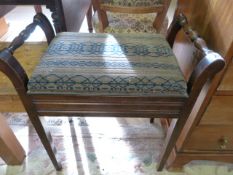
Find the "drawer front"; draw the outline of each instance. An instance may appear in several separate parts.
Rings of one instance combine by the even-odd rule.
[[[211,101],[209,105],[200,122],[200,124],[205,124],[224,125],[233,125],[233,96],[213,96]]]
[[[231,59],[231,62],[230,62],[228,67],[225,73],[222,81],[218,88],[218,91],[233,91],[233,80],[232,82],[233,78],[233,62]]]
[[[201,125],[197,127],[196,127],[192,133],[190,137],[188,137],[186,142],[184,145],[184,150],[192,150],[211,151],[226,151],[233,150],[233,126],[229,125],[223,126],[224,125],[219,126],[209,125]]]

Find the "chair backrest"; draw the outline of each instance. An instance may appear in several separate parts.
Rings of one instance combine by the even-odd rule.
[[[159,32],[160,32],[162,25],[163,22],[166,16],[167,11],[169,7],[171,0],[92,0],[93,5],[95,10],[97,10],[100,23],[100,27],[102,31],[108,26],[108,20],[107,16],[106,11],[122,13],[134,14],[153,13],[157,13],[156,17],[154,20],[153,25],[155,29]]]

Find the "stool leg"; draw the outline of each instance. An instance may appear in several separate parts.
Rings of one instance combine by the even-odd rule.
[[[57,171],[61,170],[62,168],[61,164],[57,161],[56,156],[56,149],[54,144],[53,143],[52,137],[50,132],[45,130],[42,123],[43,119],[41,118],[40,120],[39,116],[30,115],[29,113],[29,117],[31,121],[31,122],[35,129],[41,141],[49,156],[53,164]]]
[[[165,142],[163,148],[161,152],[160,160],[158,164],[157,170],[160,171],[163,169],[170,154],[175,147],[176,143],[177,140],[183,128],[186,121],[186,118],[181,118],[177,119],[173,119],[168,129],[166,139],[165,137]]]
[[[150,123],[154,123],[154,118],[150,118]]]

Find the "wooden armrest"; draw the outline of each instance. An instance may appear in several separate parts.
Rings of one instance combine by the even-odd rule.
[[[43,13],[38,13],[34,16],[33,20],[34,21],[30,24],[15,38],[7,49],[13,54],[13,53],[16,49],[22,45],[35,29],[37,25],[41,27],[44,32],[46,36],[47,41],[48,45],[54,37],[55,35],[52,27],[45,15],[41,14]]]
[[[33,22],[26,27],[12,42],[8,48],[3,49],[0,53],[0,69],[3,73],[7,75],[12,82],[14,86],[17,91],[20,91],[20,89],[25,89],[28,81],[28,77],[24,69],[21,65],[13,55],[15,50],[21,46],[22,45],[23,45],[26,40],[34,30],[35,30],[36,26],[40,26],[44,32],[46,36],[47,41],[48,45],[54,37],[55,35],[52,27],[45,15],[41,13],[37,13],[33,18]]]

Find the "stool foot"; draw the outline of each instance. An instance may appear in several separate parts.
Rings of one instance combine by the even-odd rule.
[[[150,123],[154,123],[154,118],[150,118]]]
[[[59,171],[62,169],[61,163],[59,162],[58,161],[56,157],[56,148],[53,142],[53,140],[50,132],[45,130],[42,123],[43,123],[43,119],[41,118],[40,120],[39,116],[33,116],[33,113],[31,117],[30,115],[29,117],[39,137],[51,160],[56,170]]]

